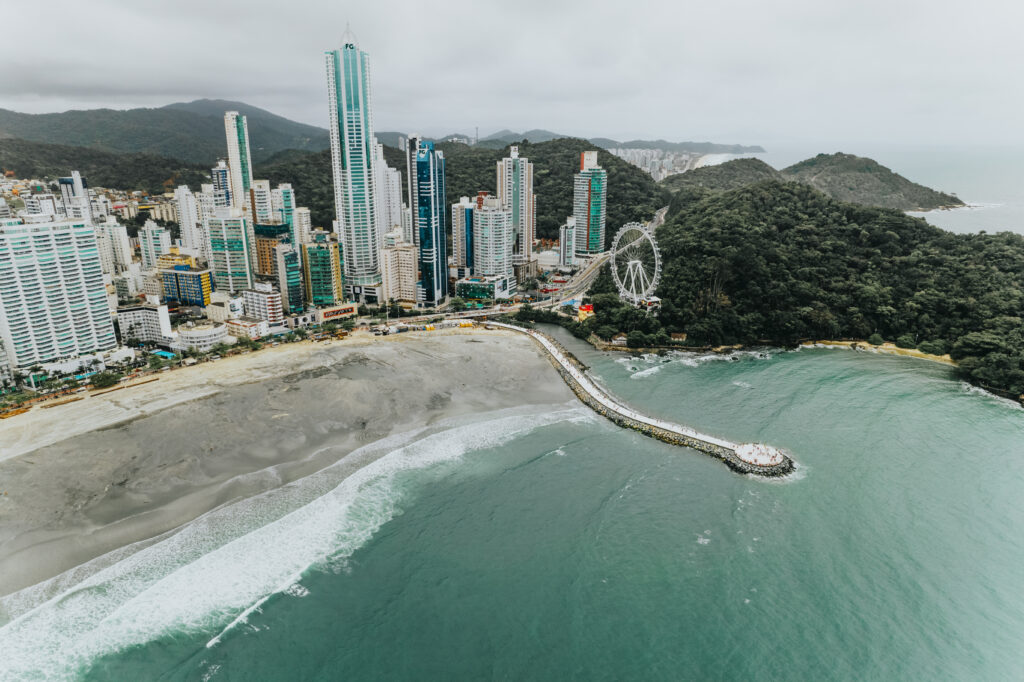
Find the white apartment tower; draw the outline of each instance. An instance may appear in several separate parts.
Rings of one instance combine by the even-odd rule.
[[[497,162],[497,195],[503,206],[511,210],[513,222],[513,263],[518,265],[529,262],[533,255],[533,242],[535,238],[535,198],[533,190],[533,165],[528,159],[519,157],[518,147],[512,145],[509,156]]]
[[[512,239],[514,228],[513,216],[510,208],[506,207],[495,197],[483,197],[473,214],[473,276],[499,276],[513,278]]]
[[[174,195],[177,206],[178,222],[180,230],[182,246],[192,255],[205,258],[203,230],[199,204],[196,197],[186,185],[181,185],[176,188]]]
[[[368,54],[358,48],[354,35],[348,29],[342,39],[342,48],[325,53],[325,61],[329,111],[329,123],[336,216],[335,230],[338,234],[344,256],[345,295],[351,300],[376,303],[382,299],[379,253],[380,240],[377,231],[373,162],[375,153],[373,129],[371,84]]]
[[[299,207],[294,210],[293,218],[294,222],[293,227],[295,245],[306,243],[310,241],[312,229],[312,225],[310,209],[306,207]]]
[[[383,145],[379,143],[375,145],[374,167],[377,209],[378,234],[383,242],[383,235],[402,225],[402,190],[401,175],[399,171],[388,166],[384,157]]]
[[[249,194],[253,179],[249,140],[246,117],[235,111],[227,111],[224,116],[225,130],[228,154],[228,166],[230,170],[230,192],[233,205],[239,208],[243,208],[248,200]]]
[[[148,219],[138,233],[143,269],[151,269],[156,267],[158,258],[162,255],[170,252],[171,242],[170,232]]]
[[[116,340],[93,226],[84,221],[55,223],[17,224],[0,224],[0,341],[13,368],[26,368],[38,364],[114,348]]]

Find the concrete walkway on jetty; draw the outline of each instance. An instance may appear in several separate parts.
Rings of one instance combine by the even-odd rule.
[[[691,428],[641,414],[614,398],[585,375],[584,366],[570,352],[548,336],[535,330],[497,322],[488,322],[489,325],[529,335],[541,345],[555,364],[563,378],[581,400],[596,411],[617,424],[640,431],[646,435],[671,443],[692,448],[720,459],[735,471],[766,476],[783,476],[793,471],[795,465],[789,457],[774,447],[762,444],[739,444],[698,432]]]

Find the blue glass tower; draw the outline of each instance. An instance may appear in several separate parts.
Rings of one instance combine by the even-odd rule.
[[[419,261],[420,279],[418,287],[419,298],[424,305],[435,306],[444,302],[448,295],[447,258],[447,234],[445,200],[444,158],[442,152],[435,150],[433,142],[420,142],[416,157],[417,203],[415,210],[416,227],[419,238]]]

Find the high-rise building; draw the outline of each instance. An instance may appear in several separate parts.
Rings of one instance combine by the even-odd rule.
[[[63,214],[63,209],[62,205],[53,194],[43,193],[39,193],[24,197],[24,214],[30,216],[49,216],[51,220],[58,218],[58,205],[61,205],[61,217]]]
[[[326,238],[326,235],[314,236],[315,242],[301,245],[305,290],[308,303],[314,306],[330,306],[344,301],[344,293],[340,244]]]
[[[146,302],[118,308],[117,317],[122,343],[128,344],[143,343],[153,343],[158,345],[167,346],[174,342],[176,336],[173,331],[170,320],[168,306],[159,304],[159,298],[151,297]]]
[[[528,159],[519,157],[518,147],[512,145],[509,156],[497,162],[497,195],[502,204],[512,210],[513,224],[513,264],[524,264],[533,258],[533,242],[535,238],[535,199],[533,189],[533,165]]]
[[[174,195],[177,206],[178,223],[180,230],[182,246],[191,254],[205,259],[204,246],[204,239],[199,204],[196,198],[187,185],[181,185],[176,188]]]
[[[110,275],[115,275],[127,270],[133,259],[133,253],[126,228],[118,223],[112,218],[108,218],[105,222],[96,225],[97,244],[102,266],[104,272]]]
[[[271,191],[271,199],[274,222],[286,224],[291,228],[294,228],[294,214],[297,209],[296,204],[295,194],[291,184],[283,183]],[[294,242],[294,230],[292,230],[291,236]]]
[[[213,199],[214,207],[224,207],[233,205],[234,196],[231,188],[230,169],[224,160],[219,160],[217,166],[211,169],[211,174],[213,189]]]
[[[417,134],[411,134],[406,138],[402,138],[403,149],[406,159],[406,205],[410,212],[410,236],[406,239],[419,246],[419,237],[416,225],[416,208],[418,199],[416,165],[417,155],[422,138]]]
[[[94,227],[86,221],[17,224],[12,220],[0,225],[0,343],[4,346],[9,363],[13,368],[26,368],[37,364],[115,348],[116,340],[98,250]]]
[[[157,267],[157,263],[160,256],[170,251],[171,245],[171,236],[169,231],[161,227],[151,220],[147,220],[143,227],[139,231],[138,236],[140,248],[142,265],[143,269],[151,269]]]
[[[58,179],[58,183],[61,194],[63,209],[63,215],[72,220],[92,221],[91,202],[87,190],[87,184],[78,171],[73,171],[71,177],[63,177]]]
[[[495,197],[481,197],[478,207],[474,211],[473,222],[474,276],[490,277],[495,276],[513,278],[512,248],[512,237],[514,226],[511,209],[505,206]]]
[[[243,291],[243,301],[246,316],[267,322],[268,326],[280,326],[283,322],[282,294],[274,289],[271,284],[263,282],[257,282],[252,289]]]
[[[598,151],[587,151],[580,154],[580,171],[574,177],[575,254],[585,256],[601,253],[605,250],[606,198],[607,186],[607,172],[598,165]]]
[[[563,266],[572,266],[574,262],[575,238],[575,217],[571,216],[566,219],[566,223],[561,226],[559,232],[559,264]]]
[[[418,202],[416,207],[417,229],[419,236],[419,290],[423,295],[418,297],[424,305],[433,306],[443,303],[448,295],[447,242],[446,233],[447,213],[445,201],[445,168],[443,152],[435,150],[433,142],[420,142],[416,165]]]
[[[289,244],[278,244],[275,248],[276,266],[278,282],[278,286],[282,296],[282,307],[286,313],[295,314],[303,312],[305,307],[304,275],[300,250],[300,246]]]
[[[325,53],[329,108],[329,122],[335,202],[337,219],[335,228],[339,235],[344,258],[344,275],[346,290],[352,300],[376,303],[381,299],[381,276],[379,264],[379,239],[377,232],[373,166],[374,150],[371,83],[368,54],[358,48],[355,38],[350,31],[345,31],[342,48]]]
[[[377,211],[378,235],[383,241],[383,235],[390,232],[397,227],[400,228],[402,223],[402,188],[401,175],[399,171],[388,166],[384,156],[383,145],[378,143],[374,145],[375,150],[374,165]]]
[[[384,300],[389,301],[393,300],[404,303],[415,304],[417,296],[417,271],[418,249],[414,244],[404,241],[403,236],[400,230],[394,230],[385,236],[385,244],[381,253]]]
[[[293,218],[292,243],[296,245],[309,242],[312,231],[312,223],[310,209],[306,207],[299,207],[294,210]]]
[[[249,191],[253,182],[249,140],[246,117],[235,111],[227,111],[224,117],[225,131],[228,155],[228,166],[230,170],[230,188],[232,203],[238,208],[244,208],[249,196]]]
[[[211,271],[207,269],[199,270],[193,269],[186,266],[180,265],[160,271],[163,284],[164,299],[186,305],[205,307],[210,304],[213,288],[213,279]]]
[[[251,184],[248,194],[249,198],[248,208],[252,217],[256,224],[275,224],[283,222],[273,209],[272,189],[268,180],[254,180]]]
[[[249,240],[252,232],[248,220],[239,209],[230,207],[216,209],[213,215],[207,219],[209,234],[211,259],[209,265],[213,273],[216,290],[226,292],[232,292],[251,288],[253,280]]]
[[[461,197],[459,203],[452,205],[452,235],[453,267],[464,269],[469,273],[473,272],[473,216],[477,203],[466,197]]]

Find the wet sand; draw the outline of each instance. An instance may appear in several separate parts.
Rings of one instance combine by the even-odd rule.
[[[289,344],[162,374],[158,381],[44,410],[38,408],[0,424],[0,596],[49,578],[113,550],[166,533],[219,506],[284,485],[333,464],[361,446],[447,418],[524,405],[562,405],[574,397],[533,342],[527,337],[504,332],[453,330],[379,338],[365,335],[325,344]]]

